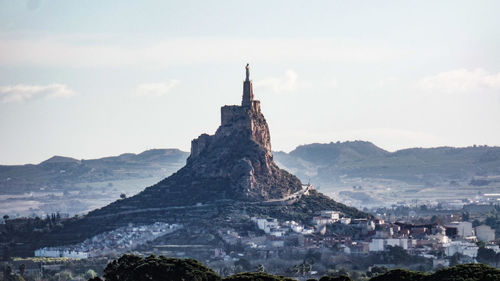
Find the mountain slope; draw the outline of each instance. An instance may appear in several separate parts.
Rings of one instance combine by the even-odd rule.
[[[314,182],[326,184],[338,181],[340,176],[394,179],[414,183],[448,181],[456,180],[463,181],[469,181],[477,177],[493,176],[500,175],[500,147],[479,146],[460,148],[447,147],[429,148],[415,148],[400,150],[392,153],[381,149],[368,142],[356,141],[352,142],[321,144],[313,144],[301,146],[289,153],[280,152],[275,154],[278,162],[284,167],[295,173],[302,179],[310,179]]]
[[[66,189],[68,185],[72,185],[83,182],[87,183],[139,178],[156,177],[169,175],[179,169],[185,162],[188,153],[175,149],[151,149],[138,154],[129,153],[116,156],[97,159],[85,160],[79,160],[72,158],[59,156],[55,156],[37,165],[30,164],[24,165],[0,166],[0,193],[8,194],[38,191],[42,188],[46,191],[62,191]]]
[[[160,208],[191,205],[222,200],[263,201],[283,198],[301,190],[302,185],[299,179],[286,171],[281,169],[274,163],[271,149],[270,134],[267,123],[260,109],[260,102],[253,100],[253,93],[252,84],[248,77],[244,84],[242,105],[225,106],[221,108],[221,124],[214,135],[203,134],[191,142],[191,153],[185,166],[171,176],[148,188],[131,198],[117,201],[96,213],[108,212],[112,209],[117,210],[127,209]]]

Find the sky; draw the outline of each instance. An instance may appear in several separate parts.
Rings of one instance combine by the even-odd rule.
[[[0,165],[38,163],[55,155],[87,159],[157,148],[176,148],[189,151],[190,141],[203,133],[213,134],[220,123],[220,108],[223,104],[240,104],[246,63],[250,63],[255,98],[260,100],[271,131],[273,150],[291,151],[298,145],[319,142],[367,140],[389,151],[413,147],[460,146],[483,145],[500,146],[500,1],[272,1],[144,1],[0,0]]]

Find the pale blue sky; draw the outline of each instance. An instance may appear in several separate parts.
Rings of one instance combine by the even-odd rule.
[[[384,149],[393,150],[410,147],[465,146],[476,144],[500,145],[500,30],[500,1],[146,1],[13,1],[0,0],[0,164],[37,163],[54,155],[63,155],[78,158],[92,158],[156,148],[174,147],[189,151],[190,140],[202,133],[213,133],[219,124],[220,105],[240,103],[245,63],[250,62],[256,97],[262,101],[262,108],[270,126],[273,149],[289,151],[300,144],[361,139],[371,141]]]

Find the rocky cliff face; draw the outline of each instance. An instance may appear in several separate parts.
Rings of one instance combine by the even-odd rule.
[[[264,200],[281,198],[301,189],[301,183],[296,177],[281,169],[274,163],[271,148],[269,128],[265,119],[260,110],[260,105],[258,101],[251,101],[250,106],[224,106],[221,110],[221,125],[213,136],[204,134],[192,141],[191,154],[187,161],[187,166],[197,178],[219,178],[230,183],[228,197],[237,198],[255,200]]]
[[[260,102],[253,100],[252,82],[248,78],[247,70],[247,78],[244,83],[242,104],[221,107],[221,124],[214,135],[202,134],[191,143],[191,153],[185,166],[176,173],[133,197],[124,200],[120,200],[112,204],[123,209],[136,208],[140,206],[159,207],[175,206],[209,202],[223,199],[261,201],[273,199],[280,199],[300,190],[302,186],[298,178],[281,169],[274,163],[272,155],[269,129],[266,121],[260,109]]]
[[[191,154],[187,161],[187,167],[194,178],[210,180],[217,179],[229,183],[224,193],[227,197],[235,199],[265,200],[282,198],[301,189],[301,184],[298,178],[279,168],[274,162],[271,147],[269,128],[260,108],[260,102],[253,100],[252,82],[248,78],[244,83],[242,105],[225,106],[221,108],[221,125],[213,136],[204,134],[191,142]]]

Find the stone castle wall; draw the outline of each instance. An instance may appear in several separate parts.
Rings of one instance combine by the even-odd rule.
[[[202,134],[197,138],[192,140],[191,145],[191,152],[190,156],[188,159],[189,162],[189,158],[194,158],[198,156],[204,149],[208,147],[211,141],[211,136],[207,134]]]

